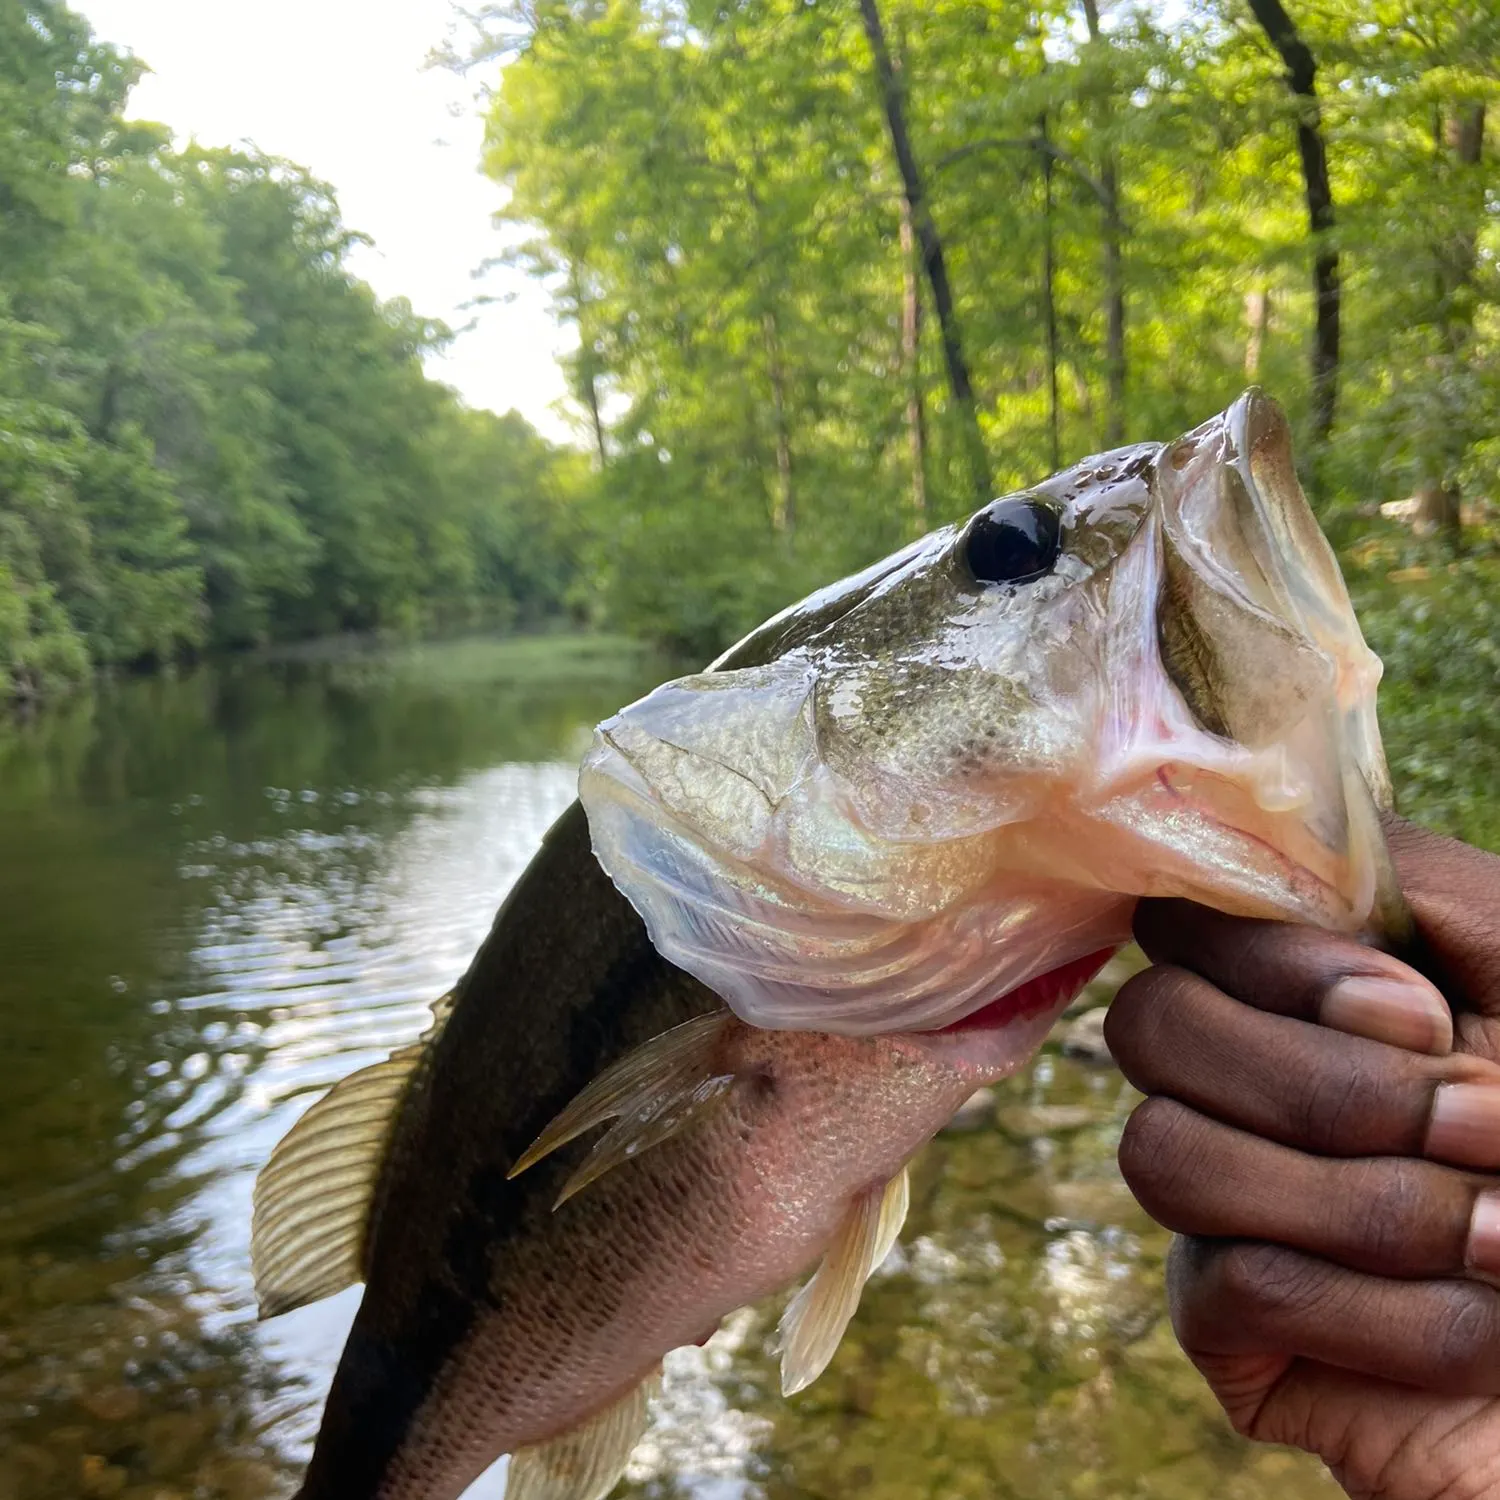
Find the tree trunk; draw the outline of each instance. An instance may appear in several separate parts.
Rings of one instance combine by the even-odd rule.
[[[1124,228],[1119,206],[1117,171],[1113,159],[1107,155],[1101,166],[1100,180],[1106,194],[1105,217],[1105,274],[1107,305],[1107,329],[1106,360],[1109,402],[1106,423],[1106,440],[1113,447],[1125,441],[1125,409],[1127,370],[1125,340],[1125,320],[1126,314],[1123,261]]]
[[[582,280],[577,260],[570,257],[568,282],[579,339],[578,371],[579,393],[588,411],[600,471],[607,466],[606,442],[597,387],[598,361],[587,329],[585,314],[586,306]]]
[[[942,244],[928,207],[923,184],[907,130],[902,92],[885,40],[877,0],[860,0],[860,7],[875,66],[876,77],[894,153],[902,180],[904,193],[932,294],[939,323],[949,386],[960,417],[974,492],[981,506],[992,496],[988,461],[978,423],[974,395],[948,276]]]
[[[1471,294],[1478,250],[1478,232],[1484,212],[1484,181],[1474,170],[1482,160],[1486,115],[1482,101],[1440,116],[1439,149],[1449,152],[1451,167],[1464,175],[1469,192],[1467,203],[1460,194],[1460,219],[1437,244],[1438,296],[1437,315],[1448,360],[1463,361],[1473,330],[1474,309]],[[1455,476],[1463,458],[1461,437],[1455,442],[1457,424],[1447,424],[1440,417],[1429,450],[1428,470],[1417,490],[1418,508],[1414,521],[1418,529],[1441,534],[1455,555],[1463,551],[1461,495]]]
[[[1043,291],[1047,354],[1048,388],[1049,456],[1051,470],[1056,473],[1061,467],[1058,374],[1058,331],[1054,279],[1054,240],[1052,183],[1054,164],[1051,154],[1044,150],[1042,154],[1044,243],[1043,250]],[[1047,120],[1045,114],[1040,117],[1038,128],[1043,143],[1048,139]]]
[[[1472,185],[1472,210],[1438,248],[1440,274],[1441,316],[1448,348],[1456,353],[1467,341],[1472,331],[1473,308],[1467,305],[1466,293],[1471,289],[1477,258],[1478,229],[1484,212],[1484,183],[1475,176]],[[1476,167],[1482,158],[1487,107],[1481,102],[1443,117],[1442,141],[1459,170]]]
[[[773,527],[778,533],[790,535],[795,526],[795,498],[793,484],[793,469],[785,373],[779,341],[779,330],[774,312],[768,309],[763,313],[762,327],[773,400],[777,478],[777,490],[772,512]]]
[[[1412,529],[1419,535],[1440,535],[1454,543],[1461,533],[1461,496],[1457,486],[1438,480],[1429,480],[1419,486],[1413,498],[1417,503],[1411,514]]]
[[[1249,6],[1286,67],[1286,83],[1300,101],[1297,134],[1314,255],[1313,279],[1316,311],[1312,366],[1313,439],[1315,454],[1325,448],[1335,421],[1340,357],[1340,277],[1338,252],[1332,242],[1335,215],[1315,84],[1316,63],[1279,0],[1248,0]]]
[[[1106,442],[1111,447],[1123,444],[1125,429],[1125,404],[1127,369],[1125,343],[1126,309],[1123,256],[1124,228],[1120,205],[1117,164],[1113,152],[1106,148],[1101,151],[1098,183],[1104,218],[1104,273],[1107,317],[1106,340],[1106,371],[1108,395],[1106,417]],[[1101,45],[1102,41],[1097,0],[1082,0],[1091,45]]]
[[[908,388],[906,417],[911,459],[911,507],[914,533],[920,536],[928,527],[926,424],[920,365],[922,310],[914,234],[909,204],[904,195],[900,201],[899,241],[903,268],[902,335],[902,365]]]
[[[1271,310],[1271,296],[1268,288],[1262,287],[1245,294],[1245,309],[1248,328],[1244,360],[1244,371],[1247,381],[1253,383],[1259,378],[1269,326]]]
[[[605,436],[598,395],[596,376],[592,361],[586,358],[581,377],[586,404],[588,408],[598,463],[601,470],[607,466]]]

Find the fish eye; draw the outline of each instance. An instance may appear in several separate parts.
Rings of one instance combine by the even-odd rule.
[[[1026,583],[1051,572],[1061,550],[1062,528],[1060,511],[1050,503],[1032,498],[1013,496],[996,500],[972,518],[964,538],[964,556],[974,579],[983,583]]]

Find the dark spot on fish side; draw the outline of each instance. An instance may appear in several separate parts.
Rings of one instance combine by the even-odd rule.
[[[757,1105],[767,1104],[778,1094],[779,1086],[773,1070],[768,1066],[760,1066],[740,1076],[740,1081],[746,1088]]]

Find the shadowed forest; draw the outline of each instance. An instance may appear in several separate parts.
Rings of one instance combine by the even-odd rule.
[[[450,335],[400,301],[381,303],[345,265],[352,242],[331,188],[284,160],[173,144],[170,130],[123,117],[141,62],[93,39],[85,18],[54,0],[0,8],[0,675],[23,697],[107,666],[148,667],[211,651],[353,630],[427,631],[560,620],[620,630],[702,658],[791,599],[1049,470],[1123,441],[1171,438],[1258,381],[1291,411],[1306,483],[1342,555],[1371,638],[1391,666],[1386,712],[1400,777],[1431,814],[1476,836],[1474,739],[1495,741],[1495,675],[1493,494],[1500,461],[1500,206],[1495,169],[1500,12],[1461,0],[1408,9],[1371,0],[1211,0],[1197,5],[768,0],[732,5],[633,0],[538,0],[480,8],[455,31],[444,60],[476,81],[488,122],[485,170],[510,190],[495,252],[540,277],[577,342],[568,363],[579,445],[553,448],[517,417],[470,410],[422,372],[422,352]]]

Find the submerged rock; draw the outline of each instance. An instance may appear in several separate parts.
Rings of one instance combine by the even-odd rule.
[[[946,1133],[957,1133],[974,1131],[993,1124],[997,1105],[997,1096],[992,1088],[985,1087],[977,1090],[956,1112],[944,1129]]]
[[[999,1125],[1015,1139],[1028,1140],[1081,1130],[1100,1123],[1102,1110],[1089,1104],[1058,1103],[1052,1104],[1018,1105],[1002,1112],[998,1118]]]
[[[1061,1033],[1060,1044],[1062,1053],[1073,1060],[1089,1066],[1103,1067],[1112,1066],[1114,1061],[1105,1040],[1104,1029],[1107,1007],[1097,1007],[1083,1013],[1068,1023]]]

